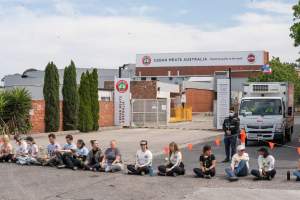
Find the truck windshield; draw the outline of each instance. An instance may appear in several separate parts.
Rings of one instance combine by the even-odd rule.
[[[247,100],[242,100],[240,107],[240,115],[281,115],[282,113],[282,109],[281,100],[279,99],[245,99]]]

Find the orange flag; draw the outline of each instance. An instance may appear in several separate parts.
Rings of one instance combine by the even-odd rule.
[[[271,150],[273,149],[275,144],[271,142],[268,142],[269,146]]]
[[[169,153],[169,147],[167,145],[166,148],[165,146],[163,150],[165,155],[168,155]]]
[[[187,146],[189,151],[192,151],[193,145],[194,144],[189,143]]]
[[[220,136],[219,138],[218,136],[215,140],[215,144],[218,146],[222,145],[221,144]]]
[[[299,148],[298,146],[297,151],[300,156],[300,147]]]
[[[243,144],[247,143],[246,142],[246,133],[244,129],[241,129],[240,136],[242,145]]]

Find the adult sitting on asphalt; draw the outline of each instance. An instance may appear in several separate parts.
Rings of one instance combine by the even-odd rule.
[[[297,170],[293,172],[294,176],[296,176],[296,181],[300,181],[300,160],[299,158],[298,165],[298,170]]]
[[[38,159],[40,163],[42,163],[43,166],[48,166],[53,167],[57,165],[58,164],[57,160],[56,153],[57,152],[61,149],[61,146],[56,142],[56,138],[55,134],[51,133],[48,135],[49,143],[47,147],[47,157],[45,158],[40,158]]]
[[[229,162],[234,154],[236,153],[236,146],[239,129],[239,121],[235,114],[233,110],[231,110],[229,114],[229,117],[225,119],[223,123],[224,139],[225,149],[226,157],[224,161],[222,162]]]
[[[174,142],[173,142],[169,144],[169,157],[168,155],[167,161],[168,161],[166,165],[162,165],[158,167],[159,173],[158,171],[158,175],[163,176],[171,176],[184,175],[185,173],[184,165],[182,161],[182,155],[177,144]]]
[[[73,136],[71,135],[66,135],[65,140],[66,138],[66,142],[63,147],[63,148],[58,150],[55,152],[57,160],[57,168],[64,168],[67,166],[64,164],[64,160],[66,156],[72,154],[72,151],[76,150],[76,146],[73,142]]]
[[[71,149],[72,154],[64,154],[64,163],[68,169],[77,170],[78,168],[82,168],[84,167],[84,163],[86,159],[89,152],[85,145],[84,141],[82,139],[78,139],[76,144],[77,148],[78,149],[74,150]]]
[[[216,170],[215,171],[216,163],[216,159],[214,155],[215,154],[212,154],[211,146],[207,145],[206,144],[203,148],[203,152],[199,159],[200,163],[200,168],[194,168],[194,170],[193,170],[197,177],[210,179],[211,177],[215,176]]]
[[[101,163],[101,171],[110,172],[114,172],[121,171],[123,168],[122,160],[121,158],[121,154],[119,150],[116,146],[116,140],[112,140],[110,143],[110,148],[106,149],[104,156]]]
[[[258,170],[254,169],[251,172],[252,175],[255,176],[255,180],[272,180],[275,176],[276,172],[275,167],[275,160],[273,156],[269,154],[268,150],[264,147],[263,147],[258,150],[259,155],[258,160],[258,166],[259,166]]]
[[[18,158],[16,162],[17,164],[26,165],[30,165],[32,164],[37,165],[41,164],[38,161],[38,154],[39,150],[37,145],[34,140],[34,138],[30,136],[29,135],[26,139],[27,145],[27,154],[25,156],[19,157]]]
[[[16,162],[19,160],[17,159],[22,159],[22,158],[27,156],[28,152],[27,144],[24,139],[20,136],[19,135],[15,135],[14,138],[15,141],[17,146],[16,147],[15,155],[14,156],[13,161]]]
[[[239,145],[237,148],[237,152],[232,158],[231,164],[230,168],[226,168],[225,171],[228,177],[229,177],[229,181],[237,181],[239,176],[240,177],[247,176],[249,171],[249,157],[248,153],[245,152],[245,146],[243,145]]]
[[[13,148],[10,142],[10,139],[8,135],[4,135],[3,138],[3,143],[0,149],[0,162],[4,162],[3,161],[7,162],[12,161],[13,157]]]
[[[99,142],[96,140],[92,140],[90,141],[92,149],[89,151],[85,164],[85,168],[86,170],[95,171],[99,171],[100,169],[100,163],[101,163],[103,158],[102,151],[99,146]]]
[[[148,143],[146,140],[142,140],[140,143],[140,145],[141,149],[137,151],[136,156],[136,161],[135,165],[127,165],[128,173],[128,174],[141,175],[149,174],[152,169],[152,154],[150,150],[148,148]]]

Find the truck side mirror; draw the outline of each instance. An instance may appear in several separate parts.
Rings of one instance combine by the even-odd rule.
[[[288,107],[288,116],[292,116],[293,112],[293,108],[292,107]]]

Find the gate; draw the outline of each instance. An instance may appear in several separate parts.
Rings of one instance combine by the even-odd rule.
[[[152,127],[167,126],[167,99],[132,99],[131,106],[132,110],[131,117],[131,123],[132,127]]]

